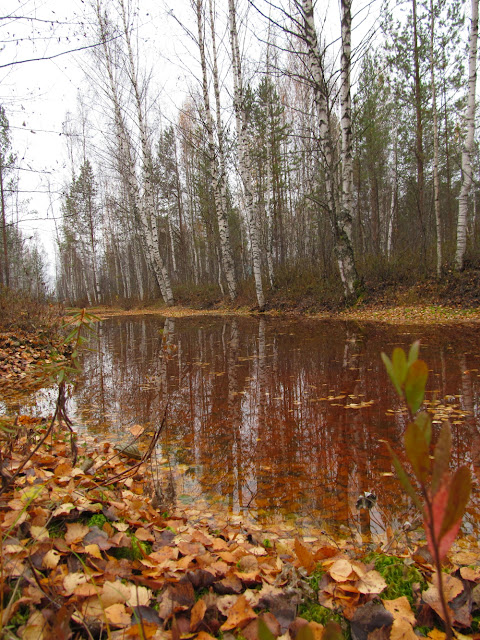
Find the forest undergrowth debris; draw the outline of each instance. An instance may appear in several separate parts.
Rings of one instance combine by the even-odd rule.
[[[433,640],[443,640],[440,603],[433,590],[434,566],[415,546],[409,549],[403,541],[394,544],[388,557],[378,548],[374,556],[367,556],[355,543],[343,541],[334,546],[325,540],[307,542],[294,537],[263,544],[260,536],[238,521],[226,522],[219,528],[206,521],[192,521],[185,507],[175,506],[168,514],[155,509],[146,489],[151,477],[148,463],[128,460],[105,442],[79,444],[77,464],[73,465],[67,435],[52,431],[0,498],[1,562],[1,618],[4,638],[145,638],[209,640],[212,636],[259,639],[258,620],[263,620],[274,637],[295,638],[307,622],[315,640],[326,637],[324,627],[331,620],[341,623],[343,637],[366,638],[376,629],[376,637],[394,640],[405,637],[415,640],[418,626],[431,631]],[[480,570],[478,554],[461,551],[450,557],[447,591],[454,629],[475,636],[473,615],[480,609]],[[13,446],[1,469],[12,476],[23,461],[24,449],[43,437],[47,424],[21,415]],[[402,590],[397,593],[398,575],[402,575]]]

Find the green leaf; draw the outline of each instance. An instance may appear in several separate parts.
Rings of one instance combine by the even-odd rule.
[[[431,442],[432,432],[432,425],[430,415],[425,411],[423,411],[415,417],[415,421],[422,430],[426,441],[429,446]]]
[[[406,354],[402,348],[397,347],[393,350],[392,359],[392,363],[396,378],[400,387],[403,387],[408,371]]]
[[[398,459],[391,448],[391,447],[387,442],[387,446],[392,457],[392,461],[398,477],[401,483],[405,489],[407,493],[412,499],[414,503],[419,510],[423,510],[423,506],[412,484],[411,483],[407,473]]]
[[[402,390],[400,385],[397,380],[395,371],[392,362],[388,356],[383,352],[381,354],[382,361],[384,362],[388,374],[399,395],[402,396]]]
[[[270,630],[264,621],[260,618],[258,618],[258,634],[259,640],[275,640],[275,637]]]
[[[408,369],[408,371],[405,382],[405,394],[408,406],[413,414],[417,412],[423,401],[425,392],[425,388],[428,376],[428,368],[425,362],[421,360],[416,360]]]
[[[472,483],[470,471],[467,466],[462,466],[457,469],[451,481],[449,488],[448,501],[440,532],[439,538],[445,535],[463,516],[471,494]]]
[[[407,456],[413,468],[415,475],[421,484],[425,484],[430,470],[430,464],[429,445],[425,436],[424,430],[417,422],[413,422],[408,425],[405,434],[405,448]]]
[[[440,486],[440,485],[444,476],[448,471],[451,451],[451,432],[449,422],[444,422],[437,441],[434,452],[434,457],[432,479],[432,493],[435,494]]]
[[[410,348],[407,363],[407,367],[410,367],[418,358],[420,343],[419,339],[413,343]]]

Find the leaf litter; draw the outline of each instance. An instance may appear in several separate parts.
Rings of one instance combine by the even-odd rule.
[[[389,585],[375,565],[355,543],[312,536],[302,540],[291,525],[266,544],[265,532],[249,526],[238,515],[215,519],[180,503],[166,512],[155,508],[149,490],[149,467],[144,463],[131,463],[107,442],[90,442],[78,447],[78,463],[72,467],[68,443],[60,435],[50,437],[23,466],[24,452],[47,428],[40,420],[20,416],[21,431],[15,432],[15,446],[7,446],[8,438],[2,444],[1,470],[3,485],[0,501],[2,628],[26,639],[73,638],[158,638],[164,640],[207,640],[220,636],[259,640],[259,620],[263,621],[274,638],[308,640],[327,640],[334,633],[306,613],[298,614],[308,603],[352,623],[353,639],[412,639],[419,624],[433,629],[432,640],[441,640],[442,616],[433,564],[418,549],[391,539],[389,549],[406,568],[415,564],[427,586],[413,585],[410,597],[385,598]],[[473,628],[473,615],[480,610],[480,598],[471,595],[480,589],[480,562],[477,553],[458,549],[450,556],[450,573],[445,575],[450,610],[458,633],[480,638]],[[140,435],[140,427],[132,428],[132,435]]]

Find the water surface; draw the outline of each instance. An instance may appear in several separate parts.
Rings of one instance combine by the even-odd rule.
[[[391,463],[384,440],[400,451],[407,418],[379,359],[381,350],[390,354],[396,345],[406,348],[416,339],[422,339],[421,355],[429,364],[428,403],[436,412],[435,430],[447,415],[452,423],[454,464],[468,463],[476,475],[480,458],[479,407],[480,329],[474,326],[403,327],[349,322],[267,318],[206,317],[167,319],[151,316],[109,318],[101,323],[94,350],[84,355],[84,370],[70,401],[70,413],[93,434],[112,440],[125,440],[128,427],[138,423],[150,430],[159,424],[168,400],[168,418],[159,453],[176,471],[180,500],[237,514],[248,513],[262,521],[281,517],[294,518],[298,526],[317,526],[335,534],[351,531],[380,530],[389,524],[395,525],[410,517],[410,503],[391,474]],[[369,518],[355,508],[358,496],[365,491],[374,491],[379,499]],[[465,527],[467,534],[475,531],[478,507],[475,493]]]

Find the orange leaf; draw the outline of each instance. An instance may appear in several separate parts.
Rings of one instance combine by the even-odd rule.
[[[248,603],[245,597],[243,595],[238,598],[236,602],[230,610],[226,621],[220,628],[221,631],[228,631],[234,629],[240,629],[246,626],[250,621],[255,619],[257,615]]]
[[[207,608],[205,601],[203,599],[199,599],[195,604],[192,609],[191,613],[190,626],[190,631],[195,632],[198,626],[203,619]]]
[[[313,555],[307,547],[295,537],[295,552],[300,563],[307,571],[308,575],[314,571],[316,565],[315,560]]]

